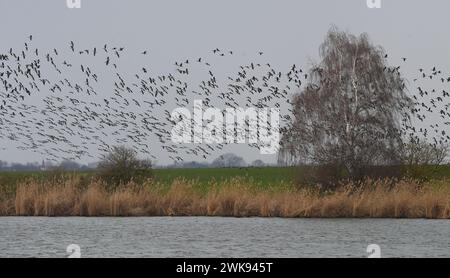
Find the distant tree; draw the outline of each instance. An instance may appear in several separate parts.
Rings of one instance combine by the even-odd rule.
[[[265,165],[265,164],[262,160],[259,159],[254,161],[251,163],[252,168],[253,167],[264,167]]]
[[[81,167],[80,164],[77,163],[73,161],[69,160],[65,160],[60,163],[59,168],[60,168],[64,170],[69,170],[71,171],[80,170]]]
[[[8,163],[4,161],[1,161],[0,159],[0,170],[3,170],[8,167]]]
[[[90,166],[85,165],[81,165],[79,169],[81,171],[88,171],[92,169],[93,168],[88,167]]]
[[[191,162],[178,162],[174,164],[169,166],[169,168],[205,168],[209,167],[209,164],[205,163],[202,163],[194,161],[189,161]]]
[[[150,160],[142,160],[138,159],[137,154],[135,150],[124,146],[114,146],[109,153],[105,155],[103,159],[99,164],[97,168],[98,173],[97,176],[112,187],[116,187],[121,184],[125,184],[131,181],[135,182],[139,184],[142,183],[153,176],[152,165]]]
[[[308,75],[309,81],[306,87],[292,99],[294,119],[291,125],[283,134],[281,155],[300,164],[331,165],[337,172],[344,170],[350,178],[359,178],[365,175],[365,169],[377,165],[396,165],[402,162],[402,121],[408,121],[412,102],[406,93],[404,81],[399,72],[399,68],[392,68],[387,65],[384,50],[371,44],[367,35],[355,36],[332,27],[320,49],[321,63],[312,67]]]
[[[40,170],[40,167],[38,163],[28,163],[24,164],[18,163],[12,163],[10,167],[11,170],[16,171],[36,171]]]
[[[245,167],[246,163],[243,158],[231,153],[227,153],[227,154],[222,155],[214,160],[211,164],[212,167],[222,168],[227,167]]]
[[[100,162],[90,162],[92,163],[88,163],[87,167],[90,169],[96,169],[98,166]]]

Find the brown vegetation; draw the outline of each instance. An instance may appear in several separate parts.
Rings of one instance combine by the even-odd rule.
[[[450,219],[450,188],[445,180],[420,184],[414,181],[399,181],[392,187],[392,181],[375,181],[367,180],[363,186],[357,187],[352,184],[343,185],[337,190],[326,193],[316,189],[299,189],[287,184],[283,187],[263,188],[242,179],[235,179],[219,183],[212,183],[206,188],[201,188],[191,181],[176,180],[169,186],[150,182],[145,186],[137,186],[131,183],[111,191],[102,183],[94,180],[86,185],[75,177],[56,183],[31,180],[18,185],[14,196],[0,200],[0,215],[7,216],[202,216],[265,217],[306,217],[341,218],[345,217],[404,218]]]

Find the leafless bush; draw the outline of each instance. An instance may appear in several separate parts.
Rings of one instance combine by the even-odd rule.
[[[409,143],[405,144],[403,156],[403,159],[408,175],[409,176],[416,179],[428,179],[433,176],[434,173],[438,172],[439,166],[448,163],[448,157],[450,153],[450,146],[444,143],[442,144],[431,144],[424,140],[416,139],[412,139]]]
[[[412,140],[404,147],[404,161],[407,165],[411,166],[418,165],[416,166],[427,165],[440,165],[446,163],[450,152],[450,145],[446,144],[434,145],[427,142],[423,140]]]
[[[138,159],[136,151],[133,150],[124,146],[114,146],[108,154],[104,156],[103,160],[99,163],[97,177],[112,187],[116,187],[121,184],[125,184],[132,181],[139,184],[152,177],[153,175],[151,161]]]

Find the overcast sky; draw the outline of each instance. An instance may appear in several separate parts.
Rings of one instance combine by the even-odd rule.
[[[176,60],[204,56],[215,48],[230,49],[247,62],[257,51],[264,51],[264,60],[285,69],[294,63],[306,68],[314,61],[318,61],[318,48],[330,27],[335,24],[339,29],[358,34],[366,32],[374,43],[383,46],[388,53],[392,64],[400,64],[401,57],[408,57],[408,62],[404,68],[405,76],[413,76],[419,67],[431,68],[436,65],[444,71],[450,72],[450,38],[449,34],[450,19],[448,15],[450,4],[449,0],[382,0],[382,9],[368,9],[365,0],[222,0],[82,0],[82,9],[67,9],[65,0],[0,0],[0,25],[2,29],[0,41],[0,52],[4,52],[11,47],[21,47],[28,35],[33,34],[37,45],[42,49],[65,48],[71,40],[86,47],[101,46],[105,43],[122,46],[137,52],[148,49],[151,54],[151,67],[163,71]],[[3,139],[0,150],[0,160],[21,162],[30,161],[39,161],[44,158],[38,154],[16,149],[15,144]],[[233,145],[226,148],[224,152],[235,152],[243,156],[248,163],[257,158],[268,162],[275,162],[275,156],[265,156],[245,145]],[[220,72],[235,71],[236,61],[222,62]],[[163,164],[171,162],[162,150],[154,149],[159,163]],[[134,67],[144,62],[135,57],[131,56],[124,66]],[[196,159],[188,156],[187,160]]]

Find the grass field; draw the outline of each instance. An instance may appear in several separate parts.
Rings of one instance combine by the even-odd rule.
[[[212,181],[216,181],[218,182],[238,177],[246,179],[250,179],[257,183],[259,183],[263,186],[268,186],[279,183],[292,182],[295,176],[295,168],[291,167],[263,167],[259,168],[209,168],[187,169],[155,169],[155,176],[156,180],[165,183],[170,183],[175,179],[180,177],[187,180],[194,180],[200,183],[208,183]]]
[[[275,184],[292,182],[294,180],[296,168],[292,167],[262,167],[258,168],[200,168],[190,169],[180,168],[154,169],[154,180],[160,183],[170,184],[176,179],[182,179],[190,181],[194,181],[201,184],[207,184],[213,182],[219,182],[239,177],[243,179],[250,180],[263,186],[270,186]],[[52,171],[48,172],[42,171],[40,172],[0,172],[0,187],[12,186],[23,180],[30,179],[42,179],[56,174]],[[95,175],[95,171],[87,171],[83,172],[72,172],[73,174],[89,178]]]
[[[312,167],[251,167],[247,168],[243,167],[241,168],[174,168],[154,169],[154,179],[156,183],[170,185],[175,180],[179,179],[194,183],[201,187],[208,187],[209,184],[222,182],[236,178],[247,181],[262,188],[266,188],[275,187],[279,185],[292,184],[301,173],[310,169]],[[51,178],[61,173],[52,171],[28,172],[0,172],[0,198],[8,192],[13,192],[17,184],[23,181],[30,179],[40,180]],[[430,179],[440,180],[445,179],[450,180],[450,165],[443,165],[439,166],[421,166],[414,169],[415,175],[428,177]],[[86,171],[84,172],[66,172],[66,174],[71,174],[89,179],[95,175],[95,171]]]
[[[187,168],[176,168],[154,169],[155,180],[164,183],[171,183],[176,179],[192,180],[201,183],[209,183],[213,181],[219,181],[228,180],[236,177],[253,180],[254,182],[269,186],[275,183],[281,183],[294,181],[298,173],[304,171],[307,167],[251,167],[247,168],[244,167],[240,168],[197,168],[193,169]],[[0,172],[0,185],[8,185],[16,183],[21,180],[31,178],[42,178],[53,174],[53,172]],[[450,165],[441,165],[439,166],[421,166],[414,170],[424,176],[435,179],[440,179],[445,178],[450,180]],[[80,175],[86,177],[94,176],[94,171],[87,171],[85,172],[76,172],[76,175]]]

